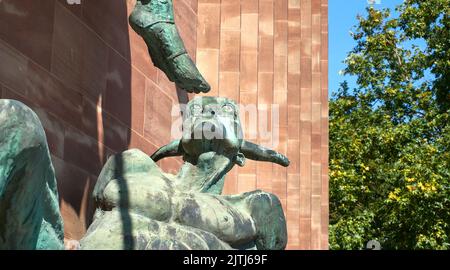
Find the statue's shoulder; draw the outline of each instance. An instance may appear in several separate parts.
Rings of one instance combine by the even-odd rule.
[[[96,200],[102,200],[103,192],[106,187],[112,180],[119,179],[126,179],[136,175],[143,174],[155,177],[164,177],[162,171],[156,163],[145,153],[138,149],[129,149],[129,150],[116,154],[108,158],[108,160],[105,164],[99,176],[94,189],[93,195]]]

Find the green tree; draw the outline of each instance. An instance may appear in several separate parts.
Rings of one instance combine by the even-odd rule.
[[[384,249],[450,249],[450,243],[450,75],[450,17],[450,0],[407,0],[397,7],[398,16],[391,16],[390,11],[367,8],[367,15],[359,18],[353,35],[356,45],[345,60],[346,66],[344,74],[357,76],[357,88],[351,90],[344,81],[330,103],[330,249],[363,249],[369,240],[378,240]]]

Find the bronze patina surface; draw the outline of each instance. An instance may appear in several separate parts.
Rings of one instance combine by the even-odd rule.
[[[210,86],[202,76],[191,58],[187,52],[183,41],[180,36],[174,20],[174,13],[172,0],[138,0],[134,9],[129,18],[130,24],[135,31],[143,38],[147,45],[152,60],[154,65],[162,70],[172,82],[175,82],[178,87],[187,91],[196,93],[205,92],[209,92]]]
[[[287,167],[289,162],[286,157],[276,152],[243,140],[238,108],[234,102],[226,98],[200,97],[189,102],[181,139],[173,142],[159,149],[151,158],[138,150],[129,150],[111,157],[104,167],[94,190],[94,197],[98,206],[95,220],[87,234],[80,242],[82,249],[284,249],[287,242],[286,220],[279,200],[275,195],[259,190],[237,195],[226,196],[221,195],[226,174],[231,170],[234,165],[244,166],[245,158],[276,163]],[[163,173],[154,161],[171,156],[183,156],[184,163],[177,175]]]

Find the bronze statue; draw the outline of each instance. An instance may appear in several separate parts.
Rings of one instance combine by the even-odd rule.
[[[36,114],[29,108],[22,103],[14,100],[0,99],[0,250],[9,249],[27,249],[64,249],[64,242],[63,224],[59,209],[58,195],[54,170],[51,161],[44,130]]]
[[[286,167],[290,163],[286,157],[276,152],[243,140],[238,108],[234,102],[226,98],[200,97],[188,102],[188,113],[183,125],[183,138],[161,148],[152,156],[153,160],[138,150],[129,150],[110,158],[103,169],[94,190],[94,197],[98,206],[96,217],[87,234],[80,242],[82,249],[284,249],[287,242],[287,235],[285,219],[280,202],[276,196],[259,190],[238,195],[221,196],[225,176],[235,164],[243,166],[246,158],[277,163]],[[160,170],[155,161],[163,158],[178,155],[183,156],[184,163],[177,175],[166,174]]]
[[[203,77],[188,54],[175,24],[173,6],[172,0],[138,0],[134,9],[129,18],[130,24],[135,31],[143,38],[147,45],[152,60],[154,65],[162,70],[172,82],[175,82],[178,87],[187,91],[198,93],[203,92],[205,93],[210,91],[210,86]]]

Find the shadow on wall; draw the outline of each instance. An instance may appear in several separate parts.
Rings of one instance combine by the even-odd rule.
[[[80,5],[69,5],[66,0],[2,0],[0,6],[0,97],[22,101],[37,112],[45,128],[54,165],[57,175],[61,209],[65,222],[66,238],[79,239],[91,221],[94,208],[91,198],[92,189],[103,164],[110,155],[128,148],[132,123],[131,99],[134,91],[145,91],[145,79],[142,83],[142,89],[134,89],[131,70],[131,56],[129,44],[128,27],[127,1],[93,0],[83,0]],[[130,223],[124,214],[124,224]],[[123,194],[123,200],[127,200],[127,195]]]

